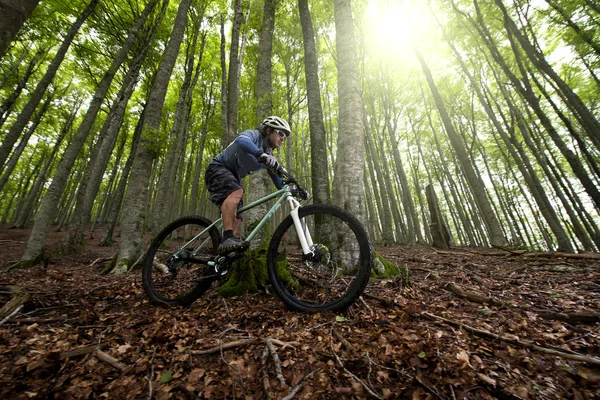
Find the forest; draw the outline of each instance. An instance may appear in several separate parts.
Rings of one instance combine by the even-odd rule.
[[[92,354],[107,366],[148,385],[143,396],[122,381],[109,389],[94,381],[72,393],[54,380],[53,392],[80,398],[98,390],[128,398],[181,396],[206,398],[255,396],[311,398],[310,385],[322,399],[334,389],[342,397],[456,398],[457,393],[478,398],[589,398],[598,392],[598,325],[563,329],[590,342],[568,345],[593,367],[539,367],[526,378],[503,367],[489,375],[484,355],[451,357],[448,365],[441,361],[434,371],[469,370],[468,379],[433,377],[432,346],[418,353],[415,335],[426,335],[420,324],[429,318],[437,339],[451,337],[434,314],[450,305],[478,315],[491,304],[498,319],[484,330],[491,334],[510,321],[522,321],[508,330],[516,335],[527,329],[537,345],[565,346],[559,322],[531,317],[544,310],[554,315],[585,314],[584,323],[598,323],[600,226],[600,6],[595,0],[179,0],[25,0],[20,6],[1,0],[0,77],[0,232],[6,276],[0,286],[19,284],[32,290],[27,304],[33,311],[75,303],[81,290],[90,296],[85,319],[78,324],[97,340],[103,320],[124,318],[129,325],[109,330],[104,341],[151,377],[135,377],[135,368],[102,359],[99,344]],[[219,209],[209,201],[203,175],[209,162],[245,129],[256,129],[269,114],[287,119],[293,132],[274,156],[308,188],[310,204],[335,204],[361,220],[378,255],[404,268],[401,275],[377,282],[348,314],[333,321],[295,315],[304,326],[331,326],[310,340],[325,336],[331,343],[304,345],[316,361],[282,375],[269,339],[264,353],[273,355],[275,371],[259,355],[231,366],[224,358],[212,360],[230,377],[211,393],[183,385],[168,387],[172,376],[154,374],[167,363],[208,382],[217,378],[188,359],[175,361],[155,348],[157,330],[135,330],[152,323],[168,324],[173,338],[195,328],[208,335],[189,312],[151,316],[134,275],[152,237],[172,220],[188,214],[219,218]],[[22,395],[16,376],[34,371],[35,379],[26,390],[44,394],[43,375],[76,355],[54,352],[51,358],[28,357],[14,377],[0,371],[0,379]],[[194,307],[225,304],[220,317],[203,314],[214,330],[252,313],[242,299],[225,300],[211,297]],[[280,305],[263,299],[261,285],[249,295],[268,310],[257,318],[272,320],[271,334],[281,338],[289,327]],[[358,333],[368,321],[383,321],[372,343],[389,352],[363,356]],[[265,172],[247,178],[244,202],[248,203],[275,190]],[[406,326],[394,333],[412,343],[393,350],[380,336],[395,318]],[[407,373],[398,360],[411,358],[412,384],[389,386],[389,374],[399,379]],[[489,296],[478,300],[450,283],[458,279]],[[82,279],[78,288],[49,273],[54,268]],[[230,329],[261,336],[256,320]],[[12,349],[26,342],[3,332],[0,341]],[[301,333],[278,344],[280,351],[300,345]],[[131,310],[145,306],[153,323],[132,317]],[[142,350],[125,347],[139,334],[147,335]],[[264,231],[267,236],[286,215],[280,210]],[[65,286],[65,297],[47,291],[52,282]],[[58,336],[74,345],[64,319]],[[121,303],[131,312],[125,316],[102,296]],[[94,366],[69,360],[69,371]],[[435,303],[437,289],[455,299]],[[520,351],[510,347],[498,357],[517,357]],[[191,344],[177,343],[181,358],[188,353]],[[540,292],[523,279],[537,275]],[[455,355],[458,344],[447,339],[444,346]],[[6,350],[0,359],[14,363],[16,355]],[[338,374],[335,382],[323,378],[328,368]],[[132,288],[132,299],[118,292],[119,286]],[[398,311],[403,305],[419,315],[418,319]],[[248,380],[260,366],[267,377]],[[243,224],[249,230],[257,216],[250,214]],[[467,347],[463,325],[456,340]],[[507,282],[517,279],[527,296]],[[6,324],[16,332],[25,322]],[[376,382],[370,380],[371,369],[378,371]],[[285,366],[294,365],[295,349]],[[554,380],[536,381],[557,372]],[[569,286],[558,295],[559,283]],[[180,319],[173,327],[165,319]],[[479,394],[476,382],[487,390]]]
[[[540,1],[487,1],[420,2],[386,1],[356,2],[352,11],[336,18],[330,2],[314,2],[311,12],[293,2],[234,2],[161,3],[45,2],[36,7],[2,57],[0,177],[2,221],[18,227],[33,227],[22,262],[40,259],[49,228],[65,231],[64,249],[78,249],[86,229],[103,229],[105,243],[111,244],[117,225],[125,234],[118,254],[124,272],[142,250],[143,232],[155,232],[175,217],[188,214],[216,215],[219,210],[207,201],[202,174],[208,162],[242,130],[253,129],[269,114],[287,118],[294,133],[277,155],[284,165],[304,179],[315,203],[335,202],[366,220],[372,241],[385,244],[433,243],[427,193],[439,203],[439,219],[454,246],[507,246],[534,250],[596,251],[600,244],[598,221],[599,80],[598,7],[593,1]],[[349,29],[345,37],[335,36],[338,29]]]

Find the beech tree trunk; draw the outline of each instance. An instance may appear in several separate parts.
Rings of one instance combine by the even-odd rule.
[[[426,196],[428,203],[430,215],[430,228],[434,247],[442,249],[448,249],[450,246],[450,235],[447,226],[444,221],[439,207],[438,200],[432,185],[428,185],[426,188]]]
[[[88,223],[95,198],[101,183],[102,178],[111,155],[120,129],[127,105],[135,87],[140,69],[150,41],[146,41],[142,51],[137,54],[123,80],[122,86],[110,109],[109,113],[100,132],[99,139],[94,147],[81,184],[78,190],[73,220],[69,226],[63,242],[63,249],[67,251],[80,251],[84,242],[83,231]],[[89,108],[78,130],[78,135],[89,134],[92,128],[103,101],[119,68],[120,68],[139,35],[140,31],[159,0],[151,0],[146,6],[140,16],[131,29],[115,58],[99,84]]]
[[[229,67],[227,91],[227,130],[223,131],[222,144],[223,148],[227,147],[237,136],[237,114],[238,108],[240,60],[239,48],[240,46],[240,34],[242,22],[242,0],[235,0],[234,11],[234,19],[232,28],[229,63]]]
[[[333,186],[334,200],[337,204],[354,215],[362,222],[366,224],[366,215],[364,201],[363,177],[364,173],[364,152],[365,130],[362,119],[364,109],[361,90],[356,40],[350,0],[334,0],[334,12],[336,32],[336,45],[338,76],[338,100],[339,106],[337,152]]]
[[[154,162],[161,152],[161,140],[160,123],[166,94],[174,66],[177,58],[187,22],[187,13],[192,0],[182,0],[179,5],[176,18],[170,38],[154,78],[150,92],[142,127],[140,143],[133,163],[123,206],[123,217],[121,227],[121,242],[116,264],[112,272],[116,274],[126,272],[140,256],[143,244],[143,238],[149,195],[149,180]]]
[[[472,195],[475,199],[482,216],[492,245],[501,246],[506,246],[507,242],[496,216],[493,211],[483,183],[477,176],[473,166],[468,157],[464,144],[456,132],[453,126],[440,94],[434,82],[430,71],[419,51],[415,47],[415,52],[424,72],[446,130],[471,190]]]
[[[71,174],[71,170],[88,134],[86,130],[78,129],[77,133],[73,136],[58,165],[52,181],[44,198],[28,240],[25,251],[18,263],[19,266],[29,266],[35,264],[42,258],[48,229],[56,214],[61,194],[63,193]],[[67,36],[69,45],[75,34],[87,18],[94,10],[98,0],[92,0],[86,9],[74,24]],[[40,87],[47,88],[46,84],[40,85],[44,79],[48,79],[48,84],[61,63],[59,62],[48,70],[29,101],[25,108],[30,108],[32,113],[37,106],[39,101],[35,101],[35,105],[30,105]],[[65,50],[60,59],[61,61],[69,46],[64,43],[59,51]],[[15,125],[18,125],[23,114],[20,114]],[[58,53],[52,63],[53,65],[57,59]],[[13,132],[14,124],[10,131]],[[19,134],[23,129],[18,129]],[[23,126],[27,121],[23,121]],[[47,73],[52,70],[51,74]]]
[[[40,0],[0,0],[0,59],[2,59],[6,52],[10,44],[23,24],[33,11],[38,4]]]
[[[329,203],[330,199],[329,189],[330,185],[328,173],[329,169],[329,165],[327,161],[327,154],[326,137],[321,100],[321,96],[318,73],[318,61],[315,43],[315,36],[311,17],[308,5],[308,0],[298,0],[298,7],[303,35],[305,76],[309,117],[309,124],[311,144],[311,167],[312,189],[313,202],[316,204]]]
[[[257,83],[256,92],[257,114],[257,121],[261,121],[272,113],[272,59],[273,37],[275,18],[276,0],[265,0],[263,10],[263,18],[260,34],[258,54]],[[247,195],[248,204],[265,196],[272,191],[273,184],[269,176],[266,172],[258,172],[250,175]],[[248,235],[266,213],[268,204],[264,203],[263,204],[247,211],[245,225]],[[258,234],[252,244],[252,248],[259,248],[264,245],[270,236],[268,231],[269,227],[267,224]]]

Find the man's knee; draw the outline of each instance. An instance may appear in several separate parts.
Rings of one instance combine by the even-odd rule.
[[[244,191],[243,189],[239,189],[229,194],[229,195],[226,200],[233,201],[235,201],[237,204],[242,199]]]

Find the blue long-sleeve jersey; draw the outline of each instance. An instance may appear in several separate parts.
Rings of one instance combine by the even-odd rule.
[[[265,169],[265,165],[258,162],[258,157],[263,153],[272,154],[271,150],[266,151],[266,140],[258,130],[246,130],[239,135],[229,146],[214,158],[211,162],[228,168],[236,177],[240,181],[247,175],[259,170]],[[283,188],[283,182],[281,178],[270,171],[268,172],[273,182],[277,189]]]

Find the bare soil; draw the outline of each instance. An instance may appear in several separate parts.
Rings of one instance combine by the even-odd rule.
[[[52,255],[48,263],[23,270],[3,271],[0,281],[0,307],[16,296],[16,286],[30,295],[23,308],[0,326],[0,398],[5,399],[149,399],[262,399],[401,398],[424,399],[527,399],[600,399],[600,258],[596,253],[581,259],[557,255],[465,248],[438,251],[425,245],[376,248],[381,254],[410,271],[410,277],[371,282],[362,298],[343,315],[323,314],[309,315],[289,311],[269,288],[240,297],[220,298],[213,289],[188,308],[151,306],[142,290],[140,271],[118,276],[100,274],[117,247],[97,247],[103,232],[98,231],[89,237],[84,253],[67,256]],[[0,266],[7,267],[21,256],[29,232],[0,225]],[[55,246],[63,234],[51,231],[49,247]]]

